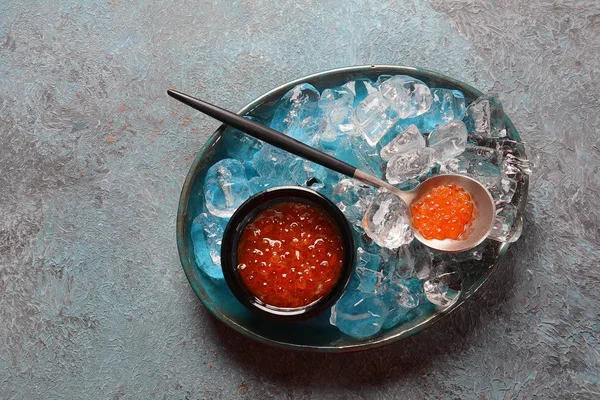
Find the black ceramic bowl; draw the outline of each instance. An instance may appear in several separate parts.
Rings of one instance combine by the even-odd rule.
[[[287,186],[269,189],[252,196],[238,208],[231,218],[225,230],[222,242],[221,257],[222,267],[225,280],[232,292],[239,301],[251,311],[266,318],[291,321],[309,318],[329,308],[343,293],[353,273],[355,260],[355,249],[352,229],[342,212],[327,198],[313,190],[301,187]],[[341,274],[335,285],[329,293],[323,297],[308,305],[295,308],[283,308],[266,304],[254,296],[245,285],[238,271],[238,257],[237,253],[239,240],[246,225],[261,212],[279,203],[298,202],[314,206],[325,213],[337,227],[343,242],[343,256],[344,261]]]

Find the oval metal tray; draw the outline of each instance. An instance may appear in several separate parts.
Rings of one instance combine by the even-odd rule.
[[[498,260],[508,249],[509,244],[490,241],[485,249],[483,258],[464,270],[462,293],[458,301],[448,308],[413,315],[413,320],[381,332],[377,336],[366,339],[357,339],[344,335],[335,327],[329,324],[329,313],[325,312],[309,321],[289,323],[277,323],[259,318],[242,306],[235,298],[223,280],[215,280],[205,275],[196,264],[190,232],[192,220],[203,211],[204,198],[203,193],[204,176],[208,168],[220,159],[226,157],[226,147],[220,139],[229,127],[221,126],[206,143],[192,163],[181,192],[177,217],[177,243],[182,266],[194,291],[207,308],[221,321],[244,335],[261,342],[292,349],[327,352],[343,352],[364,350],[382,346],[402,339],[430,326],[459,307],[481,287],[495,269]],[[339,86],[350,80],[362,77],[374,79],[383,74],[406,74],[420,79],[432,87],[457,89],[463,92],[468,105],[483,93],[466,84],[436,72],[418,68],[387,65],[344,67],[300,78],[280,86],[252,101],[237,113],[243,115],[250,114],[266,120],[271,116],[274,104],[290,89],[301,82],[308,82],[319,90]],[[512,203],[523,213],[528,191],[528,175],[522,174]],[[510,119],[506,117],[509,139],[516,141],[521,140]],[[523,158],[527,157],[516,149],[517,154]]]

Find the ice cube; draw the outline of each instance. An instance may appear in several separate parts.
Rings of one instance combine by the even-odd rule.
[[[414,292],[402,283],[396,282],[388,282],[381,297],[388,308],[388,315],[384,323],[383,327],[387,329],[396,326],[405,316],[409,311],[419,305],[419,294]]]
[[[280,186],[284,186],[290,183],[283,181],[269,180],[261,177],[254,177],[249,180],[249,184],[252,194],[258,193],[270,188]]]
[[[332,200],[344,214],[350,223],[357,225],[360,225],[365,212],[370,202],[374,195],[374,190],[370,187],[364,185],[353,179],[343,179],[334,186]]]
[[[390,105],[389,101],[384,98],[380,92],[373,92],[362,101],[356,107],[352,120],[356,131],[362,135],[370,146],[375,146],[378,142],[390,129],[398,119],[398,114]]]
[[[260,151],[256,153],[252,160],[252,165],[260,177],[269,180],[291,180],[289,169],[290,166],[294,160],[294,156],[290,153],[286,152],[266,143]]]
[[[356,108],[360,102],[361,102],[368,96],[373,93],[377,91],[377,87],[375,85],[370,79],[366,78],[359,78],[348,82],[341,87],[347,89],[354,95],[354,100],[353,107]]]
[[[363,137],[349,137],[350,145],[351,150],[355,152],[358,163],[353,165],[364,171],[369,172],[377,176],[381,176],[384,165],[383,161],[380,157],[378,148],[372,147],[364,141]]]
[[[384,264],[383,269],[386,277],[390,275],[389,271],[397,262],[398,257],[398,253],[397,249],[393,249],[383,248],[377,246],[378,252],[383,264]],[[368,236],[364,235],[369,239]],[[361,229],[361,231],[365,231]]]
[[[429,147],[436,151],[435,157],[438,162],[443,163],[463,153],[466,147],[468,135],[465,124],[461,121],[451,121],[435,129],[428,137]]]
[[[469,132],[483,137],[494,138],[501,138],[506,136],[506,125],[504,119],[504,113],[502,105],[499,99],[494,94],[487,94],[479,98],[469,105],[466,111],[466,121]]]
[[[296,157],[292,162],[289,167],[290,175],[292,179],[295,183],[299,185],[303,185],[307,182],[309,178],[307,168],[309,168],[308,162],[306,160]]]
[[[326,196],[327,197],[331,197],[331,194],[328,192],[331,192],[330,188],[326,187],[326,185],[322,182],[317,179],[313,179],[311,178],[306,183],[306,187],[308,187],[312,189],[320,192]]]
[[[426,147],[425,139],[424,139],[419,130],[415,125],[410,125],[409,127],[389,142],[386,146],[381,149],[380,154],[381,158],[386,161],[399,154],[412,150]]]
[[[220,161],[211,166],[207,172],[204,185],[204,193],[206,205],[209,212],[214,215],[222,218],[231,216],[237,208],[242,203],[250,197],[251,191],[247,181],[244,167],[240,161],[228,158]]]
[[[369,205],[362,222],[362,226],[368,236],[380,246],[392,249],[397,248],[412,241],[414,237],[409,221],[408,207],[401,199],[384,189],[380,189]]]
[[[318,164],[312,164],[314,168],[319,168],[323,169],[314,174],[315,176],[308,181],[307,185],[312,188],[319,191],[323,194],[329,198],[333,198],[333,193],[334,187],[339,181],[343,176],[338,173],[317,165]]]
[[[346,136],[341,141],[337,147],[333,150],[324,150],[329,154],[357,168],[373,175],[380,176],[383,164],[383,162],[379,156],[377,148],[369,146],[362,137],[356,137]]]
[[[500,176],[473,176],[473,178],[480,182],[490,193],[497,204],[502,203],[510,203],[516,191],[518,184],[516,180],[502,173]]]
[[[405,131],[412,125],[416,126],[420,131],[420,127],[422,123],[422,116],[417,116],[419,117],[404,119],[399,119],[377,144],[380,150],[391,142],[395,138],[400,135]]]
[[[432,165],[434,160],[435,151],[430,148],[424,148],[420,149],[414,149],[397,155],[388,161],[386,168],[386,180],[392,184],[398,184],[416,176],[427,172]]]
[[[503,172],[512,177],[521,174],[531,175],[534,168],[540,165],[541,159],[539,150],[533,148],[525,143],[509,139],[500,140],[496,139],[481,140],[483,143],[493,141],[492,144],[496,145],[502,152],[504,156]]]
[[[379,89],[384,98],[388,100],[397,112],[399,117],[403,119],[415,117],[423,114],[429,110],[432,102],[432,96],[429,88],[426,84],[419,80],[405,75],[396,75],[382,82]]]
[[[500,151],[488,147],[468,145],[463,153],[456,158],[467,161],[468,163],[467,174],[474,176],[500,176],[502,169],[502,154]]]
[[[388,315],[388,310],[386,305],[379,296],[367,294],[356,290],[346,290],[344,294],[332,308],[331,311],[330,323],[335,326],[342,332],[355,338],[361,339],[370,337],[378,333],[381,329]]]
[[[469,250],[461,252],[453,253],[444,252],[438,251],[434,251],[434,257],[439,261],[445,261],[457,263],[469,261],[479,261],[483,259],[484,253],[487,246],[489,242],[489,239],[485,239],[482,243],[475,247]]]
[[[193,220],[191,227],[191,235],[196,263],[199,268],[210,277],[216,279],[223,279],[223,275],[221,267],[221,243],[224,231],[227,224],[228,219],[219,218],[206,213],[202,213]]]
[[[299,157],[294,158],[289,165],[289,175],[292,181],[299,185],[308,185],[308,183],[311,179],[315,178],[322,182],[326,174],[326,170],[321,166],[312,162]]]
[[[322,118],[318,117],[309,117],[296,122],[287,127],[283,132],[287,135],[299,141],[312,147],[317,147],[320,140],[321,136],[326,129],[327,125],[326,121]]]
[[[379,253],[382,248],[377,245],[364,231],[360,226],[354,226],[355,247],[360,247],[369,253],[374,254]]]
[[[322,111],[322,114],[325,115],[330,111],[337,108],[343,108],[352,107],[354,103],[354,93],[347,87],[336,87],[332,88],[326,89],[322,92],[319,103],[319,107]]]
[[[504,173],[511,176],[515,176],[521,173],[528,175],[531,175],[536,162],[522,157],[519,157],[509,153],[505,155],[503,164],[502,169]]]
[[[330,126],[334,127],[337,131],[343,134],[353,135],[355,131],[354,125],[352,121],[352,116],[354,112],[354,107],[342,108],[341,107],[332,110],[329,115],[329,121]]]
[[[332,127],[328,124],[325,129],[321,136],[320,140],[317,146],[317,149],[331,154],[337,150],[345,137],[345,135],[338,132]]]
[[[359,280],[359,284],[357,288],[361,292],[369,294],[379,294],[383,289],[384,276],[382,272],[360,267],[356,267],[356,273]]]
[[[354,102],[354,94],[346,87],[336,87],[338,88],[327,89],[323,91],[319,102],[319,106],[321,113],[327,121],[329,129],[325,129],[321,139],[329,143],[335,141],[340,134],[353,134],[355,131],[352,121],[352,117],[354,110],[353,104]]]
[[[522,217],[515,206],[510,204],[506,204],[497,208],[495,221],[489,237],[498,241],[512,243],[519,239],[523,228],[523,222]]]
[[[440,126],[452,121],[459,121],[464,118],[466,110],[464,94],[458,90],[454,90],[437,88],[431,88],[432,102],[429,111],[423,115],[423,121],[422,128],[427,132],[431,132]]]
[[[390,268],[388,278],[392,281],[400,282],[411,277],[415,276],[419,279],[426,279],[429,275],[432,265],[432,256],[430,250],[417,240],[414,240],[409,244],[404,245],[398,248],[398,257],[393,268]]]
[[[434,266],[429,277],[423,284],[423,288],[426,298],[432,303],[440,307],[445,308],[449,307],[455,303],[459,299],[462,289],[462,278],[460,274],[451,263],[441,262]]]
[[[396,300],[398,304],[407,309],[411,309],[417,307],[420,301],[419,298],[419,294],[414,292],[410,289],[405,284],[398,282],[390,281],[387,288],[396,292]]]
[[[315,188],[320,187],[318,183],[324,183],[328,180],[329,176],[336,173],[328,170],[324,167],[312,162],[296,156],[290,163],[288,168],[289,172],[288,176],[290,181],[302,186],[314,185]]]
[[[380,271],[381,267],[381,259],[379,255],[370,252],[362,247],[358,246],[357,249],[357,256],[356,267],[367,269],[374,271]]]
[[[222,137],[224,145],[230,158],[234,158],[243,162],[251,160],[255,153],[262,147],[264,143],[236,129],[226,130]],[[256,121],[256,118],[249,116],[245,116],[248,120]]]
[[[440,174],[467,174],[468,170],[469,170],[470,164],[469,160],[464,157],[458,158],[453,158],[442,164],[441,163],[440,170]]]
[[[392,75],[382,74],[384,75],[380,75],[375,83],[375,87],[379,88],[380,85],[387,80],[393,77],[393,75]]]
[[[289,90],[280,100],[274,112],[270,125],[274,129],[280,132],[284,131],[289,127],[298,123],[308,117],[315,116],[317,113],[320,96],[319,92],[311,85],[307,83],[302,83]]]
[[[379,255],[371,253],[361,247],[357,247],[357,257],[355,273],[357,277],[358,281],[357,289],[365,293],[376,294],[380,292],[383,287],[384,275],[382,271],[382,261]]]

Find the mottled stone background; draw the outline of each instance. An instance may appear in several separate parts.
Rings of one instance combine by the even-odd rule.
[[[152,399],[322,399],[460,398],[473,399],[600,399],[600,112],[600,4],[598,0],[562,1],[540,0],[287,1],[257,0],[183,1],[5,0],[0,2],[0,380],[0,399]],[[218,124],[168,99],[164,91],[171,86],[198,95],[227,108],[237,109],[264,92],[293,78],[335,67],[373,63],[413,65],[435,69],[485,90],[497,90],[524,140],[537,149],[541,160],[532,181],[524,237],[512,248],[498,272],[467,305],[432,328],[408,340],[375,351],[343,355],[301,354],[258,345],[215,322],[193,293],[180,266],[175,243],[175,218],[179,192],[191,160]]]

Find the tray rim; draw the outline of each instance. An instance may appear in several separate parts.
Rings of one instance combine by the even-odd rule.
[[[221,322],[243,335],[259,342],[281,348],[304,351],[332,353],[339,353],[356,352],[385,346],[409,337],[434,324],[451,313],[458,308],[480,289],[496,269],[497,261],[487,267],[490,271],[474,283],[469,290],[470,294],[467,298],[461,297],[458,301],[448,308],[432,315],[417,325],[398,332],[392,335],[375,339],[368,342],[344,345],[308,345],[291,343],[272,339],[261,335],[239,324],[217,310],[215,303],[209,298],[195,276],[194,266],[189,262],[190,256],[185,245],[185,221],[187,214],[187,206],[191,192],[192,186],[197,174],[199,165],[204,157],[216,143],[225,129],[226,125],[221,125],[209,138],[197,154],[190,166],[180,193],[176,221],[176,238],[179,257],[187,279],[196,295],[210,312]],[[250,102],[240,109],[237,113],[241,115],[249,114],[265,102],[269,98],[278,93],[282,94],[298,84],[332,75],[345,74],[376,73],[379,69],[382,73],[408,74],[415,73],[446,81],[460,88],[474,97],[484,95],[481,91],[468,84],[433,70],[423,68],[397,65],[377,64],[345,67],[332,69],[312,74],[292,80],[268,91]],[[517,205],[518,210],[523,213],[528,193],[528,176],[523,177],[524,194]],[[521,142],[521,138],[511,120],[505,115],[505,121],[510,132],[513,140]],[[498,257],[504,256],[509,247],[510,243],[503,243],[499,248]]]

